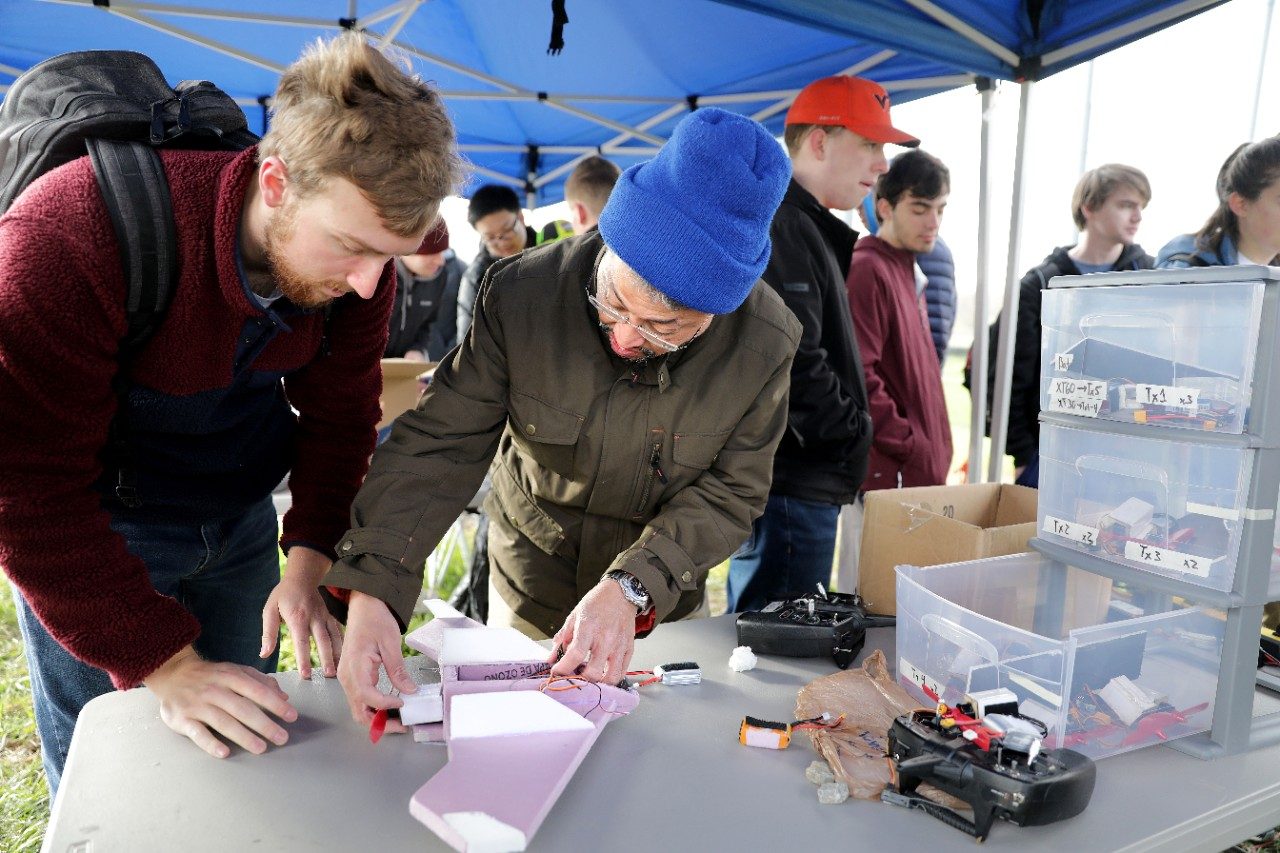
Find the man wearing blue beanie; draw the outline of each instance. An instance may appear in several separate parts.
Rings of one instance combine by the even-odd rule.
[[[554,671],[615,683],[627,669],[635,638],[659,622],[683,618],[702,610],[706,574],[745,541],[768,495],[773,453],[786,426],[789,374],[801,327],[780,298],[759,279],[771,255],[769,225],[788,185],[791,167],[780,146],[758,123],[716,108],[687,115],[655,158],[623,173],[601,215],[598,230],[497,261],[481,287],[470,332],[442,364],[416,410],[402,415],[374,457],[368,478],[353,507],[354,527],[339,544],[340,558],[324,581],[336,598],[348,603],[348,630],[339,674],[356,720],[368,723],[373,710],[401,704],[376,688],[379,665],[385,666],[396,689],[413,692],[400,656],[400,636],[419,596],[424,559],[471,498],[493,461],[489,498],[490,623],[514,626],[536,638],[554,637],[564,654]]]

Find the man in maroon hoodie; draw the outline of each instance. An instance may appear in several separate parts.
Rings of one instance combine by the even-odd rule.
[[[66,164],[33,181],[0,220],[0,411],[4,412],[4,441],[0,443],[0,565],[14,587],[49,787],[56,791],[78,711],[101,693],[144,685],[158,697],[161,720],[216,758],[230,755],[229,742],[256,754],[284,741],[297,713],[273,679],[279,624],[289,625],[303,677],[310,676],[310,644],[314,641],[326,675],[335,675],[343,635],[319,593],[374,446],[382,354],[395,287],[391,257],[421,251],[441,199],[455,190],[460,173],[453,128],[438,94],[391,63],[356,33],[315,45],[283,73],[274,102],[272,128],[257,147],[240,153],[174,150],[160,152],[173,203],[178,271],[172,302],[156,331],[124,371],[127,401],[124,436],[137,495],[113,488],[124,463],[106,441],[116,411],[120,337],[126,326],[126,287],[114,230],[87,156]],[[293,500],[280,541],[270,491],[288,471]],[[287,554],[283,578],[278,564],[281,546]]]
[[[850,306],[862,360],[873,427],[873,444],[865,490],[944,484],[953,453],[949,420],[914,255],[933,249],[949,193],[949,171],[938,159],[916,148],[897,156],[876,187],[876,214],[881,223],[878,235],[862,238],[856,246],[847,283]]]

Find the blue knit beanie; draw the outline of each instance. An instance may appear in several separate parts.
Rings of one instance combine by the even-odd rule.
[[[792,168],[779,143],[758,123],[741,115],[714,108],[701,108],[683,118],[654,159],[627,169],[618,180],[597,224],[605,242],[630,268],[664,294],[690,308],[713,314],[731,313],[741,305],[764,270],[770,256],[769,226],[788,185]]]

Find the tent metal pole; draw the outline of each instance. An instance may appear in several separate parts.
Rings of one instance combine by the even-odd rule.
[[[384,47],[394,41],[404,27],[422,4],[423,0],[409,0],[394,23],[384,32],[380,40],[380,45]]]
[[[1268,0],[1264,26],[1262,44],[1255,90],[1255,94],[1248,140],[1253,141],[1256,137],[1258,116],[1264,76],[1271,32],[1275,0]]]
[[[636,128],[632,128],[620,122],[616,122],[561,102],[554,98],[548,97],[542,101],[547,106],[604,126],[622,133],[627,133],[638,139],[660,146],[666,143],[664,139],[647,133]]]
[[[595,148],[585,148],[578,156],[566,163],[541,175],[535,182],[535,186],[540,188],[575,168],[581,162],[596,152]],[[687,104],[681,103],[672,106],[642,122],[638,126],[641,130],[646,130],[671,118],[687,109]],[[606,154],[616,152],[616,147],[629,139],[633,138],[629,132],[617,136],[600,146],[600,153]],[[654,148],[651,153],[656,154],[658,149]],[[552,147],[545,151],[555,151]]]
[[[113,0],[107,10],[114,12],[157,13],[181,17],[223,20],[247,23],[258,23],[298,27],[338,29],[336,20],[258,13],[234,12],[225,10],[157,3],[139,2],[132,0]],[[92,6],[92,0],[41,0],[41,2],[80,6]]]
[[[988,481],[1001,483],[1010,407],[1010,389],[1014,345],[1016,334],[1020,291],[1018,269],[1022,231],[1021,219],[1025,200],[1026,178],[1025,170],[1027,131],[1032,100],[1033,81],[1025,81],[1020,84],[1019,112],[1006,275],[1005,290],[996,362],[996,381],[992,403],[991,448],[988,467]]]
[[[185,40],[231,57],[276,73],[282,73],[286,66],[180,28],[153,20],[141,14],[108,7],[107,11],[177,38]]]
[[[634,97],[610,95],[598,95],[571,93],[542,93],[526,90],[506,92],[489,92],[454,90],[438,90],[441,97],[459,100],[536,101],[541,99],[541,94],[563,101],[575,101],[653,105],[669,105],[673,103],[673,99],[669,97]],[[681,98],[680,106],[685,107],[685,101]]]
[[[524,180],[481,166],[474,164],[469,164],[470,171],[499,182],[509,185],[518,190],[523,191],[525,184]]]
[[[392,42],[398,48],[422,60],[490,84],[507,92],[525,94],[531,92],[524,88],[436,55],[418,49],[399,41]],[[573,107],[563,103],[550,96],[532,92],[535,98],[548,106],[571,114],[590,122],[625,133],[660,147],[666,141],[591,112]],[[381,38],[380,34],[369,29],[370,35]]]
[[[736,93],[719,95],[705,95],[697,97],[699,106],[719,105],[788,98],[794,98],[800,89],[784,89],[778,90]]]
[[[983,462],[987,387],[987,365],[990,358],[987,329],[988,272],[990,248],[990,200],[991,116],[994,103],[995,83],[987,77],[978,83],[981,97],[979,192],[978,198],[977,259],[974,316],[974,331],[971,391],[970,444],[967,471],[967,483],[979,483],[985,481]]]
[[[836,74],[851,75],[855,76],[896,56],[898,52],[891,50],[882,50],[863,60],[834,73]],[[799,91],[794,92],[776,103],[749,116],[760,123],[774,115],[789,108]]]
[[[652,146],[624,148],[605,144],[601,146],[574,145],[556,146],[539,146],[540,153],[554,155],[589,155],[601,152],[638,156],[653,155],[660,149]],[[524,154],[529,148],[525,145],[484,143],[463,143],[458,146],[460,150],[477,153],[509,153]]]
[[[397,15],[407,6],[413,5],[415,10],[422,0],[398,0],[385,7],[359,19],[359,29],[366,30],[372,26]]]
[[[1089,142],[1092,110],[1092,104],[1095,62],[1091,59],[1087,64],[1087,77],[1083,119],[1082,126],[1078,174],[1083,174],[1087,167],[1088,146]]]
[[[1154,29],[1166,22],[1221,4],[1224,0],[1187,0],[1187,1],[1151,14],[1062,48],[1044,53],[1041,58],[1041,68],[1048,69],[1061,62],[1123,38],[1132,34]]]
[[[940,8],[929,0],[904,0],[907,4],[926,14],[947,28],[969,40],[1012,67],[1016,67],[1022,62],[1018,55],[952,14]]]

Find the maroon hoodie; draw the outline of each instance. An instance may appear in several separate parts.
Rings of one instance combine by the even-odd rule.
[[[936,354],[914,280],[914,253],[896,248],[876,236],[860,238],[855,248],[847,285],[851,313],[862,358],[873,429],[873,445],[864,490],[944,484],[954,451]]]

